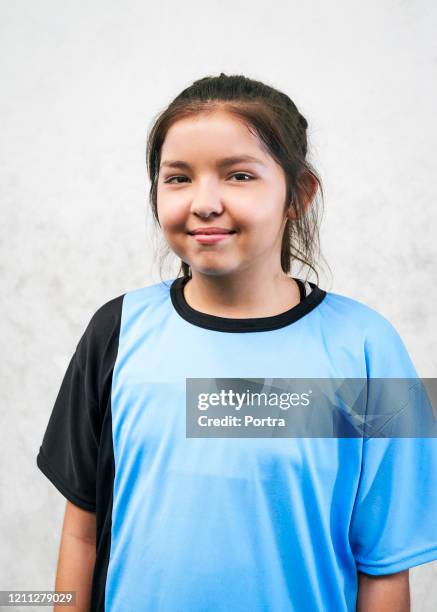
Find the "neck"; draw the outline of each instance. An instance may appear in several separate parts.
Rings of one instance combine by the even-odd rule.
[[[204,313],[217,316],[237,318],[252,318],[273,316],[290,309],[300,302],[300,294],[298,284],[281,270],[273,273],[269,270],[256,270],[256,274],[246,270],[237,274],[211,275],[193,271],[191,279],[185,284],[184,291],[185,300],[193,308]]]

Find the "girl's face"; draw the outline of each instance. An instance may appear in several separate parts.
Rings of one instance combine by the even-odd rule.
[[[204,113],[176,121],[168,131],[162,148],[157,190],[158,218],[165,237],[171,249],[195,271],[206,274],[219,275],[238,272],[248,268],[259,269],[261,265],[275,273],[280,272],[280,249],[286,214],[284,210],[286,191],[285,175],[282,169],[262,147],[258,138],[251,133],[244,123],[225,111],[218,110],[208,114]],[[215,238],[195,237],[191,232],[199,228],[204,229],[214,227],[234,232]],[[254,159],[242,159],[249,156]]]

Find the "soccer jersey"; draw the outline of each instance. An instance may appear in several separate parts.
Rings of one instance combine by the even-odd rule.
[[[437,440],[433,438],[293,437],[187,437],[186,432],[186,379],[371,378],[418,377],[397,329],[381,314],[357,300],[298,281],[302,301],[290,309],[275,316],[239,319],[215,316],[193,309],[185,299],[183,288],[188,278],[178,277],[133,290],[108,301],[93,314],[72,355],[57,396],[37,458],[37,465],[66,498],[78,506],[96,513],[97,539],[91,610],[114,612],[248,612],[355,611],[358,583],[357,570],[376,575],[388,574],[437,559]]]

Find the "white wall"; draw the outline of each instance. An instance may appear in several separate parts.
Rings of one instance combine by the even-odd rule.
[[[218,0],[150,3],[131,0],[1,1],[0,6],[1,152],[1,273],[2,328],[0,484],[1,488],[0,589],[52,589],[64,499],[36,468],[35,458],[64,370],[87,321],[98,306],[118,294],[159,280],[153,261],[145,163],[145,136],[154,116],[185,86],[207,74],[239,73],[268,82],[289,94],[310,123],[311,159],[323,178],[326,197],[321,246],[334,274],[334,281],[327,277],[321,286],[365,302],[385,315],[401,333],[421,377],[437,376],[435,306],[437,272],[435,150],[436,140],[435,3],[423,0],[402,0],[274,2]],[[414,611],[429,612],[437,607],[437,562],[411,570]]]

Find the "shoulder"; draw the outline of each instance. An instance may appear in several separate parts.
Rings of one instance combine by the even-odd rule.
[[[397,335],[398,333],[395,327],[389,319],[380,312],[367,304],[351,297],[335,292],[327,291],[323,302],[325,315],[330,317],[339,324],[354,327],[361,329],[363,334],[371,336],[377,334]]]
[[[417,375],[411,361],[405,344],[396,326],[382,313],[365,303],[348,296],[333,292],[327,292],[324,302],[324,315],[332,320],[341,338],[347,343],[348,339],[357,338],[362,346],[368,369],[369,375],[374,376],[405,376],[407,372],[412,376]]]
[[[138,308],[145,309],[149,307],[157,306],[170,299],[170,290],[174,279],[163,279],[162,281],[134,289],[126,293],[124,297],[124,311],[130,311]]]
[[[90,316],[84,332],[78,344],[78,348],[83,350],[86,346],[91,347],[94,351],[98,351],[108,347],[111,342],[115,342],[118,338],[123,317],[126,316],[126,311],[137,308],[145,309],[148,305],[155,304],[161,300],[165,299],[169,296],[171,283],[173,279],[170,279],[130,290],[106,301],[97,308]]]
[[[83,333],[78,343],[76,351],[80,354],[84,352],[89,346],[95,350],[103,347],[107,344],[109,339],[117,335],[119,331],[123,305],[123,301],[126,294],[121,294],[108,300],[98,307],[91,315]]]

